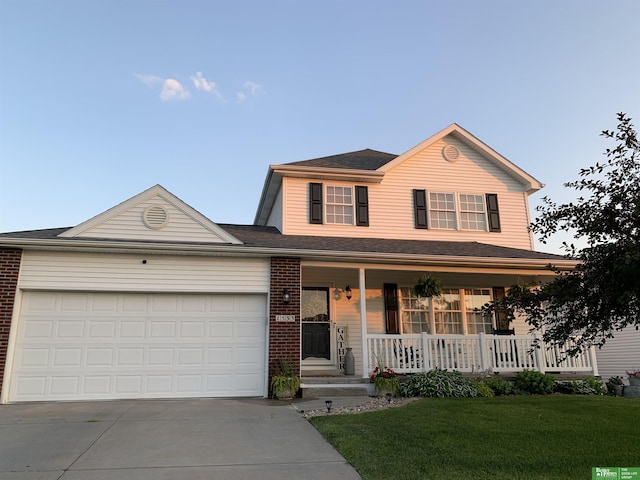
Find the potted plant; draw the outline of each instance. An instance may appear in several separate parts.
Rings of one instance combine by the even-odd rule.
[[[606,383],[607,389],[610,395],[615,396],[622,396],[623,392],[623,387],[624,385],[622,377],[618,376],[613,376],[615,377],[610,377]]]
[[[274,397],[285,400],[286,399],[292,399],[296,394],[300,386],[300,378],[294,374],[292,366],[286,360],[279,360],[273,376],[271,380],[271,387]]]
[[[374,383],[374,393],[378,396],[384,396],[388,394],[392,396],[399,396],[400,392],[400,382],[397,373],[389,367],[378,365],[375,368],[370,377],[371,382]]]
[[[630,386],[640,386],[640,369],[634,369],[636,370],[626,371],[626,372],[628,376]]]
[[[434,276],[425,274],[418,281],[413,288],[413,292],[416,297],[423,297],[427,298],[435,296],[439,296],[443,290],[443,282],[441,279]]]

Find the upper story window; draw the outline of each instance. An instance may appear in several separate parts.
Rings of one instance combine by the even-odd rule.
[[[326,186],[326,223],[331,224],[342,224],[353,225],[354,214],[352,190],[351,187],[333,186]]]
[[[430,193],[429,200],[430,224],[431,228],[456,229],[456,216],[455,199],[453,193]]]
[[[369,226],[368,186],[339,186],[329,185],[325,186],[321,183],[309,183],[309,224],[321,224]]]
[[[427,195],[426,190],[413,190],[414,206],[415,228],[422,229],[430,228],[435,229],[485,231],[496,232],[501,231],[497,194],[466,194],[451,192],[431,192]]]
[[[459,194],[460,212],[460,221],[461,229],[466,230],[475,230],[486,231],[486,220],[484,195]]]

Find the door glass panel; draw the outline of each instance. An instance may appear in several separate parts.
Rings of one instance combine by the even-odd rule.
[[[330,339],[329,292],[329,288],[304,288],[302,292],[301,313],[302,311],[302,359],[324,359],[329,360],[331,357]]]

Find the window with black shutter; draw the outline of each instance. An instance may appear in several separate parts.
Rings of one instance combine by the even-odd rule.
[[[356,226],[369,226],[369,220],[368,197],[368,186],[355,186],[356,202]]]

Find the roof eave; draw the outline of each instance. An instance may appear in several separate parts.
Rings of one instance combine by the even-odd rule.
[[[381,264],[396,264],[420,266],[436,265],[441,266],[500,268],[509,270],[526,268],[537,270],[548,270],[549,264],[561,270],[573,270],[579,262],[575,260],[561,259],[530,259],[499,257],[481,257],[368,252],[283,248],[225,244],[197,244],[129,242],[125,241],[65,239],[37,239],[1,238],[0,245],[28,250],[135,253],[171,255],[236,256],[264,257],[273,256],[293,256],[308,260],[331,261],[345,263],[355,262]]]

